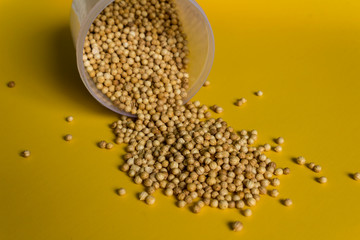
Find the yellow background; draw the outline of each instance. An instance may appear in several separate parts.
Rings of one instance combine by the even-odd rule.
[[[195,98],[207,104],[218,104],[226,110],[222,115],[235,129],[258,129],[260,143],[271,142],[274,137],[283,136],[285,140],[283,153],[268,154],[279,166],[291,168],[291,175],[281,177],[280,196],[278,200],[265,196],[253,210],[253,216],[245,218],[235,209],[223,211],[206,208],[197,216],[188,210],[175,207],[175,200],[156,193],[157,204],[149,207],[135,198],[142,188],[117,169],[122,162],[123,145],[108,151],[97,148],[96,143],[103,139],[111,141],[114,137],[107,125],[117,119],[117,115],[98,104],[85,89],[77,72],[73,47],[68,27],[71,0],[53,1],[45,0],[29,1],[0,0],[0,137],[0,239],[44,239],[48,240],[69,239],[288,239],[358,239],[360,231],[360,184],[349,177],[349,173],[360,171],[359,144],[360,126],[360,1],[356,0],[202,0],[198,1],[209,17],[216,38],[216,57],[210,77],[211,86],[200,91]],[[308,160],[321,164],[323,172],[317,175],[305,167],[298,166],[290,159],[303,154]],[[238,219],[244,223],[243,232],[235,233],[229,230],[228,223]],[[279,199],[289,196],[295,204],[287,209],[279,203]],[[247,104],[240,108],[234,106],[232,102],[241,97],[248,98]],[[129,193],[121,199],[113,191],[119,187],[125,187]],[[320,185],[313,178],[322,175],[328,176],[328,184]],[[18,153],[29,148],[33,154],[27,159],[21,158]],[[66,142],[61,138],[68,133],[74,134],[73,142]],[[14,89],[7,88],[6,83],[11,80],[17,81]],[[254,96],[253,92],[260,89],[265,93],[261,98]],[[71,123],[65,122],[64,118],[71,114],[76,119]]]

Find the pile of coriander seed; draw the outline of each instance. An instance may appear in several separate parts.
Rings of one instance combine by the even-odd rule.
[[[113,104],[120,109],[133,114],[152,114],[163,111],[167,106],[180,105],[186,97],[189,83],[189,76],[186,71],[188,60],[187,56],[189,52],[187,45],[186,36],[183,32],[174,1],[170,0],[115,0],[98,16],[91,26],[85,40],[83,52],[84,65],[89,75],[95,83],[97,88],[111,100]]]
[[[138,116],[134,119],[123,116],[111,125],[118,144],[126,143],[125,163],[120,167],[137,184],[142,184],[146,190],[139,194],[139,199],[151,205],[156,201],[152,193],[161,188],[166,196],[175,196],[179,207],[190,205],[193,212],[198,214],[205,205],[221,209],[234,208],[241,209],[254,206],[267,191],[268,186],[278,187],[281,181],[276,177],[286,172],[280,168],[263,153],[272,149],[269,144],[257,147],[253,146],[257,138],[257,130],[249,131],[243,130],[238,133],[221,118],[212,118],[208,106],[202,104],[198,101],[183,103],[189,87],[189,75],[187,69],[189,50],[187,46],[186,36],[183,31],[174,0],[116,0],[103,10],[91,26],[85,41],[83,60],[87,71],[99,90],[109,98],[120,109]],[[218,113],[222,112],[222,108],[217,106],[214,111]],[[251,216],[251,210],[247,210],[246,216]],[[240,230],[240,224],[235,228]]]

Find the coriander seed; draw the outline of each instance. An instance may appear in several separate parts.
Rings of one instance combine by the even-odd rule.
[[[236,232],[241,231],[243,228],[243,224],[239,221],[235,221],[237,222],[233,222],[231,225],[232,230]]]
[[[327,178],[324,176],[320,177],[317,179],[318,182],[322,184],[327,182]]]
[[[155,197],[151,195],[148,195],[145,199],[145,203],[149,205],[153,205],[155,202]]]
[[[296,163],[300,165],[304,165],[306,163],[306,159],[302,156],[300,156],[296,158]]]
[[[282,137],[278,137],[275,141],[276,143],[281,145],[282,144],[284,143],[284,138]]]
[[[14,88],[15,86],[15,82],[13,81],[9,81],[11,82],[8,82],[7,86],[10,88]]]
[[[72,122],[73,121],[73,117],[72,116],[68,116],[67,118],[66,116],[66,121],[68,122]]]
[[[71,141],[73,138],[74,137],[70,134],[68,134],[64,136],[64,140],[67,141]]]
[[[31,157],[30,156],[31,154],[29,150],[24,150],[26,151],[21,152],[21,156],[25,158]]]
[[[126,194],[126,190],[123,188],[119,188],[117,191],[118,195],[120,196],[124,196]]]
[[[317,173],[321,172],[322,168],[320,165],[315,165],[312,170]]]
[[[288,198],[283,200],[283,204],[288,207],[289,205],[290,207],[293,203],[291,199]]]
[[[242,212],[245,217],[248,217],[252,215],[252,210],[248,208],[248,209],[243,210],[243,212]]]

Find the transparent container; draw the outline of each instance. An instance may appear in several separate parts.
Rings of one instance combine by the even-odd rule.
[[[188,102],[201,88],[209,75],[214,59],[215,45],[213,32],[210,24],[204,12],[198,4],[193,0],[175,0],[180,19],[183,25],[183,29],[187,36],[189,51],[190,49],[188,70],[189,76],[189,88],[187,97],[184,101],[184,103]],[[95,83],[88,74],[84,66],[83,59],[83,50],[85,38],[92,23],[105,7],[112,3],[115,0],[73,0],[71,12],[70,26],[76,51],[77,65],[81,78],[84,84],[93,97],[106,107],[117,113],[131,117],[136,116],[121,110],[114,106],[109,98],[96,88]]]

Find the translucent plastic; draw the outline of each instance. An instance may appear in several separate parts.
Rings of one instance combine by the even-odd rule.
[[[189,58],[189,66],[188,70],[190,78],[189,84],[188,97],[184,99],[184,103],[190,100],[198,91],[202,86],[209,74],[213,63],[215,49],[214,36],[209,22],[204,12],[198,4],[193,0],[176,0],[179,15],[185,32],[188,38],[188,46],[190,51]],[[101,104],[117,113],[132,117],[136,116],[121,110],[114,106],[109,98],[96,88],[95,84],[88,74],[84,66],[83,59],[83,50],[85,38],[92,23],[105,7],[115,0],[73,0],[70,20],[72,35],[76,50],[77,64],[80,75],[83,82],[93,97],[97,99]]]

